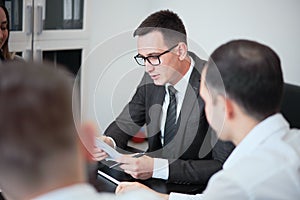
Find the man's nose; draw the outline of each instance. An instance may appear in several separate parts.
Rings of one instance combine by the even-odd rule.
[[[153,71],[154,70],[154,66],[152,65],[146,60],[145,63],[145,71],[148,73]]]

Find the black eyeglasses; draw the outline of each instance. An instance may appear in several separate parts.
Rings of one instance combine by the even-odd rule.
[[[139,65],[144,66],[145,66],[146,59],[152,66],[157,66],[161,64],[160,57],[161,56],[169,52],[173,49],[179,45],[177,44],[175,45],[169,49],[157,55],[153,55],[145,57],[139,54],[135,56],[134,57],[134,58]]]

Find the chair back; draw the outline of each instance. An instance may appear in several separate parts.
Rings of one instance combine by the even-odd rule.
[[[281,112],[288,121],[290,124],[291,128],[296,128],[300,129],[300,86],[293,85],[291,84],[285,83],[284,85],[283,98],[281,106]]]

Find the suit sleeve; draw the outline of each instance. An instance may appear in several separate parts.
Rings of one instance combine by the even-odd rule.
[[[214,160],[218,160],[219,161],[223,164],[229,156],[235,147],[233,143],[231,142],[227,142],[219,140],[218,139],[212,151],[212,156]]]
[[[105,131],[104,134],[113,138],[116,143],[117,147],[124,149],[128,146],[127,145],[128,140],[132,138],[139,130],[145,123],[145,91],[146,93],[145,74],[144,76],[131,100],[125,107],[120,114],[108,127]]]
[[[176,160],[169,160],[169,177],[168,182],[176,183],[181,184],[197,184],[202,185],[204,189],[209,179],[213,174],[222,169],[222,164],[220,161],[216,160],[183,160],[180,159]]]
[[[213,174],[222,169],[222,166],[234,148],[234,145],[230,142],[224,142],[217,139],[213,144],[211,155],[212,155],[212,159],[202,160],[169,160],[170,163],[169,168],[169,177],[168,181],[177,183],[186,184],[198,184],[203,185],[204,189],[208,181]],[[216,133],[211,133],[214,134]]]

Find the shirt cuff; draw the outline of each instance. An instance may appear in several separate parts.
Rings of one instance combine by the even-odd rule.
[[[116,149],[116,144],[113,138],[108,136],[106,136],[107,138],[111,140],[113,144],[113,148]]]
[[[152,177],[155,178],[167,180],[169,176],[169,167],[168,160],[159,158],[154,158],[154,168]]]

